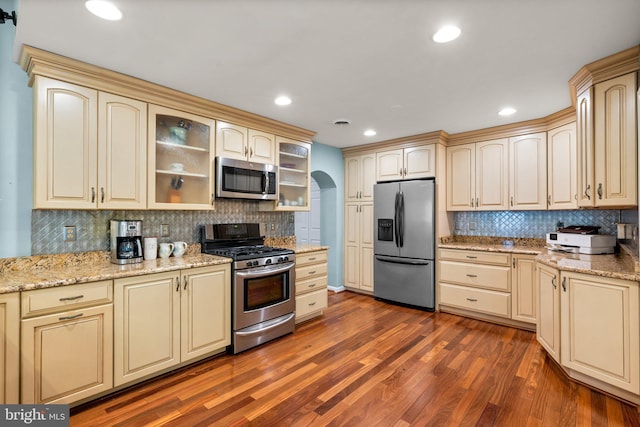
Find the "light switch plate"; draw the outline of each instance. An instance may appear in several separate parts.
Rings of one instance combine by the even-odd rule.
[[[168,237],[170,234],[170,229],[168,224],[162,224],[160,228],[160,236],[163,237]]]

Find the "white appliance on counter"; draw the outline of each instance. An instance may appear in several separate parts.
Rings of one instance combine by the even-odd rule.
[[[610,254],[615,252],[616,242],[616,236],[612,235],[590,234],[581,234],[573,232],[552,232],[546,234],[546,242],[549,249],[557,251],[566,252],[595,255],[596,254]]]

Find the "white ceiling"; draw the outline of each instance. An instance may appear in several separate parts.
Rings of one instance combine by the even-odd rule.
[[[318,132],[313,140],[339,148],[438,130],[454,133],[542,117],[571,105],[567,81],[583,65],[640,43],[640,0],[216,0],[113,0],[125,15],[121,21],[111,22],[94,17],[84,7],[84,0],[19,0],[15,55],[24,43]],[[448,44],[437,44],[430,39],[437,28],[450,22],[462,27],[462,37]],[[285,108],[274,105],[273,99],[280,94],[288,94],[294,102]],[[508,104],[519,111],[508,119],[497,115],[497,111]],[[366,137],[361,133],[369,127],[378,130],[376,137]],[[332,123],[337,119],[349,119],[351,125],[339,127]]]

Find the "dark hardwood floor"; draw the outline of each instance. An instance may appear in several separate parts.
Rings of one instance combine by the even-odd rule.
[[[568,380],[537,343],[534,333],[441,313],[429,313],[379,302],[370,297],[348,292],[330,293],[329,306],[323,317],[299,325],[295,333],[235,356],[219,356],[97,402],[72,410],[71,426],[133,426],[152,425],[175,426],[319,426],[323,425],[382,426],[640,426],[640,417],[637,408]]]

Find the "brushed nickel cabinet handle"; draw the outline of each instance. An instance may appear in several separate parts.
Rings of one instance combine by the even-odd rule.
[[[308,272],[309,275],[315,274],[317,272],[315,270],[313,271]]]
[[[566,277],[563,277],[562,282],[562,287],[564,292],[566,292]]]
[[[309,288],[315,287],[317,284],[315,283],[308,285]]]
[[[474,207],[474,200],[472,197],[470,205],[472,207]]]
[[[515,268],[516,268],[516,261],[514,258],[512,261],[512,267]]]
[[[548,199],[547,200],[548,206],[551,206],[551,195],[548,195]]]
[[[400,168],[399,173],[400,176],[404,175],[403,174],[403,170],[404,169]]]
[[[315,261],[316,259],[316,257],[312,257],[307,259],[310,261]]]
[[[78,314],[67,316],[59,317],[59,321],[68,320],[74,319],[83,316],[83,313],[78,313]]]
[[[514,204],[514,198],[515,197],[511,196],[510,200],[510,204],[513,208]]]
[[[250,154],[250,158],[251,157],[254,155],[253,150],[250,146],[249,150]]]
[[[467,298],[465,299],[471,302],[477,302],[477,299],[473,298]]]
[[[312,306],[316,305],[316,302],[311,302],[313,303],[309,303],[308,306]]]
[[[471,278],[475,278],[478,276],[476,275],[471,274],[467,274],[465,275]]]
[[[554,289],[557,289],[556,278],[556,276],[554,275],[551,282]]]
[[[179,292],[180,288],[180,281],[179,277],[176,277],[176,292]]]
[[[101,187],[101,203],[104,203],[105,199],[105,194],[104,187]]]
[[[83,298],[85,296],[83,295],[76,295],[78,296],[68,297],[59,298],[59,301],[71,301]]]
[[[404,170],[404,174],[406,177],[407,173],[407,169],[405,166]]]
[[[467,255],[466,258],[471,259],[477,259],[477,256],[471,256]]]
[[[591,199],[590,194],[591,187],[590,184],[588,184],[584,192],[584,194],[587,198],[589,200]]]
[[[603,187],[602,183],[599,183],[598,186],[597,193],[600,200],[602,200],[603,196]]]
[[[91,187],[91,203],[94,203],[95,202],[95,198],[96,194],[95,191],[95,187]]]
[[[184,285],[183,288],[185,290],[187,289],[188,281],[188,277],[186,274],[183,278]]]

